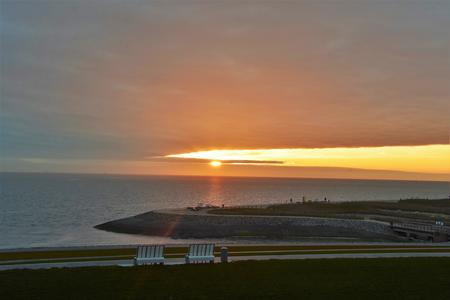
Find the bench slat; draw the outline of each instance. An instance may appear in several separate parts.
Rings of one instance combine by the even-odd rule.
[[[137,264],[144,263],[142,264],[151,263],[164,263],[164,250],[165,246],[163,245],[141,245],[137,247],[137,253],[135,259],[135,263]]]
[[[206,244],[193,244],[189,245],[189,250],[187,255],[186,256],[186,263],[197,262],[214,262],[214,249],[215,245],[213,244],[208,244],[204,243]]]

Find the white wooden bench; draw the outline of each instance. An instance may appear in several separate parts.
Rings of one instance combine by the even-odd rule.
[[[164,250],[165,246],[163,245],[141,245],[137,247],[137,253],[134,259],[134,265],[158,264],[164,264]]]
[[[189,251],[187,255],[185,257],[186,264],[188,264],[198,262],[205,262],[214,263],[214,244],[191,244],[189,247]]]

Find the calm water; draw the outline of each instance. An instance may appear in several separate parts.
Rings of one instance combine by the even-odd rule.
[[[291,198],[299,201],[303,195],[309,199],[321,199],[325,196],[332,201],[357,200],[392,200],[410,197],[433,198],[444,198],[449,196],[449,184],[444,182],[381,181],[359,180],[235,178],[201,177],[114,176],[110,175],[67,175],[45,174],[20,174],[0,173],[0,248],[55,246],[130,244],[149,242],[187,242],[183,240],[171,240],[166,238],[137,236],[104,232],[93,228],[96,224],[156,209],[192,206],[204,202],[220,205],[257,204],[283,202]]]

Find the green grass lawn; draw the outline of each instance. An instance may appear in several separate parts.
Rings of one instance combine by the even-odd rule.
[[[295,251],[305,251],[305,253],[314,253],[319,250],[330,251],[334,250],[339,252],[353,253],[356,251],[365,251],[367,249],[377,249],[383,252],[397,252],[397,249],[411,248],[416,250],[402,250],[402,252],[448,252],[450,247],[448,246],[425,245],[421,246],[404,244],[406,245],[306,245],[270,245],[264,246],[260,245],[250,246],[228,246],[230,254],[241,255],[246,255],[251,254],[255,255],[272,251],[280,251],[279,255],[285,253],[291,254]],[[55,261],[73,261],[100,260],[94,257],[105,257],[105,259],[130,259],[134,257],[136,253],[136,248],[115,248],[113,249],[105,249],[53,250],[33,251],[11,252],[0,252],[0,265],[6,263],[6,261],[21,260],[29,260],[45,262],[51,259]],[[168,247],[164,250],[166,258],[177,257],[182,257],[187,253],[188,247]],[[215,252],[217,256],[220,252],[220,247],[215,247]]]
[[[278,250],[274,252],[270,250],[264,251],[235,251],[229,252],[230,257],[245,256],[282,255],[307,255],[316,254],[314,255],[323,254],[355,254],[362,253],[366,254],[385,253],[435,253],[450,252],[450,248],[440,248],[435,247],[435,249],[423,249],[419,248],[413,249],[372,249],[368,250],[362,249],[340,249],[332,250],[334,249],[312,250]],[[131,260],[134,256],[130,255],[118,256],[98,257],[72,257],[53,259],[43,259],[35,260],[31,259],[26,261],[0,261],[0,266],[5,265],[38,264],[36,263],[54,263],[75,262],[98,261],[125,260]],[[183,258],[186,254],[178,253],[173,253],[171,254],[165,254],[165,259],[176,258]],[[215,251],[215,256],[220,257],[220,252]]]
[[[401,259],[352,259],[276,261],[250,261],[227,264],[219,264],[139,267],[122,268],[118,267],[106,267],[67,269],[1,271],[0,276],[0,299],[198,299],[378,299],[450,299],[450,258],[403,258]]]
[[[278,216],[299,216],[322,217],[340,217],[344,215],[348,218],[362,218],[363,215],[381,215],[393,220],[399,217],[421,219],[425,221],[433,222],[438,218],[446,221],[450,221],[450,199],[429,200],[411,199],[410,200],[390,201],[364,201],[342,202],[329,203],[315,202],[285,204],[271,205],[265,208],[261,208],[239,207],[214,209],[207,211],[210,213],[224,215],[255,215]],[[423,214],[418,214],[415,212],[428,213],[431,215]]]
[[[60,250],[27,251],[0,252],[0,262],[6,260],[29,259],[36,259],[59,258],[89,257],[110,256],[134,257],[136,253],[136,247],[132,248],[125,248],[103,249]],[[165,249],[165,254],[177,254],[186,253],[188,247],[169,247]]]

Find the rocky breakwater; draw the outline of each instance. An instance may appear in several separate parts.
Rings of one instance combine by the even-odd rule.
[[[370,221],[349,219],[277,216],[255,216],[211,215],[204,213],[195,214],[187,212],[183,214],[179,211],[153,211],[131,217],[116,220],[97,225],[95,228],[112,232],[178,238],[250,238],[278,240],[283,239],[293,240],[306,238],[311,239],[317,238],[321,240],[325,238],[336,239],[348,238],[358,241],[400,241],[399,237],[395,235],[387,224]]]

